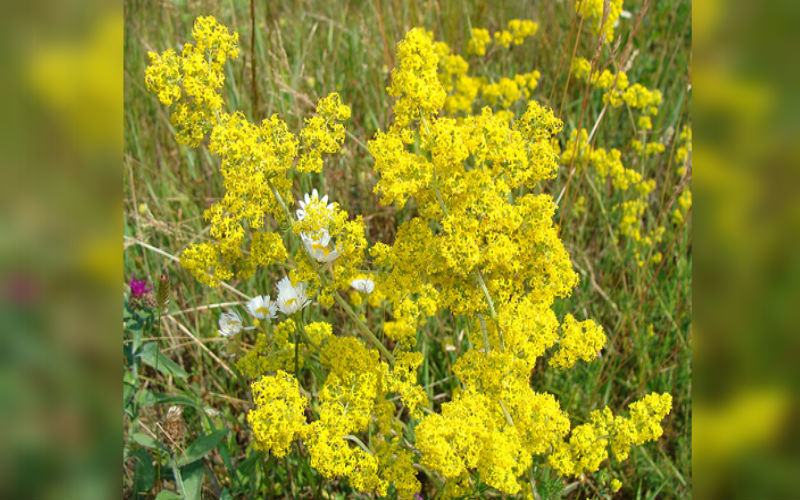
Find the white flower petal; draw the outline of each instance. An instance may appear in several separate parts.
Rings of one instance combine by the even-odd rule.
[[[350,285],[356,290],[366,294],[371,294],[375,287],[374,281],[368,278],[362,279],[356,279],[352,281]]]
[[[255,318],[261,320],[269,320],[275,318],[276,316],[270,302],[270,298],[268,294],[267,296],[256,296],[248,302],[247,307],[250,314]]]
[[[296,286],[292,286],[291,282],[288,277],[285,277],[277,283],[278,290],[277,307],[285,315],[290,315],[298,311],[308,305],[311,301],[305,296],[306,282],[299,282]]]
[[[242,322],[241,318],[237,312],[229,308],[226,312],[221,314],[218,323],[219,328],[218,333],[225,337],[231,337],[239,333],[242,329]]]

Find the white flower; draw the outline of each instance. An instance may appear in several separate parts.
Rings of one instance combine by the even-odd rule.
[[[363,279],[356,279],[350,282],[350,286],[356,290],[366,294],[371,294],[374,289],[375,285],[374,281],[368,278]]]
[[[255,318],[261,320],[267,319],[267,320],[276,318],[277,314],[277,304],[274,302],[270,302],[270,295],[264,296],[256,296],[247,303],[247,308],[250,314]]]
[[[218,323],[219,327],[218,332],[223,336],[229,338],[239,333],[242,329],[242,320],[238,313],[234,310],[228,309],[227,312],[221,314]]]
[[[615,29],[619,26],[620,22],[619,18],[630,19],[632,16],[631,12],[630,12],[626,10],[622,10],[618,19],[615,21],[614,26]]]
[[[306,193],[303,200],[298,201],[299,209],[296,210],[296,216],[298,221],[302,221],[306,215],[306,208],[310,205],[321,204],[323,208],[326,208],[331,218],[334,212],[334,204],[328,204],[328,196],[326,195],[320,198],[317,189],[313,189],[311,193]]]
[[[306,233],[301,233],[301,238],[308,252],[316,261],[324,263],[332,262],[341,255],[337,249],[329,249],[329,244],[332,242],[330,236],[327,230],[323,229],[320,233],[318,238],[314,238],[310,235]]]
[[[278,289],[277,304],[280,311],[286,315],[290,315],[294,313],[308,305],[311,301],[305,296],[306,282],[299,282],[296,286],[292,286],[291,282],[288,277],[285,277],[276,284]]]

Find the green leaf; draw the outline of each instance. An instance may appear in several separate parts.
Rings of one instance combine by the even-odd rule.
[[[141,407],[153,405],[155,402],[156,397],[151,391],[143,390],[139,393],[137,400],[139,406]]]
[[[132,352],[136,352],[140,349],[142,342],[142,328],[131,329],[133,335],[132,344]]]
[[[213,450],[228,432],[228,428],[216,430],[206,435],[201,436],[190,445],[186,449],[184,454],[179,461],[178,464],[182,466],[199,460]]]
[[[134,480],[133,489],[135,498],[146,498],[146,494],[153,486],[155,478],[155,470],[153,466],[153,458],[150,453],[143,449],[139,449],[133,452],[136,461],[134,471]]]
[[[202,409],[201,405],[186,396],[176,395],[168,395],[160,393],[153,393],[153,400],[147,402],[150,404],[173,404],[185,406],[190,406]]]
[[[162,490],[155,498],[155,500],[181,500],[183,497],[175,492],[168,490]]]
[[[128,382],[123,382],[123,407],[128,414],[132,417],[134,416],[134,407],[133,396],[137,387],[133,384]]]
[[[182,478],[185,495],[184,496],[184,500],[201,500],[201,495],[204,471],[204,464],[200,461],[196,461],[180,468],[180,471]]]
[[[166,375],[176,377],[182,379],[186,379],[188,375],[179,365],[160,352],[155,342],[149,342],[143,345],[139,353],[139,357],[147,364],[160,371]]]
[[[142,446],[151,449],[164,449],[162,445],[150,436],[142,433],[134,433],[130,436],[132,440]]]

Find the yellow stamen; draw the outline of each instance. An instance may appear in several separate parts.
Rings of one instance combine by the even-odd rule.
[[[316,250],[320,250],[324,253],[324,257],[328,257],[328,256],[330,252],[326,246],[321,245],[317,243],[313,243],[315,244],[312,244],[312,249],[316,251]]]

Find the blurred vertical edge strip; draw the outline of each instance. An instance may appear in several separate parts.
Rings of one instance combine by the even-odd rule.
[[[115,498],[121,495],[121,395],[119,341],[121,274],[122,112],[123,4],[92,1],[53,2],[35,1],[4,4],[0,37],[4,105],[0,151],[4,173],[0,187],[0,307],[2,368],[0,374],[0,498],[67,498],[96,499]]]
[[[693,352],[695,356],[693,449],[696,498],[798,498],[796,474],[800,467],[798,452],[798,355],[800,351],[798,311],[800,279],[800,171],[798,68],[792,55],[798,46],[797,24],[800,19],[800,3],[792,0],[761,2],[706,0],[693,2],[693,61],[694,185],[695,251]]]

